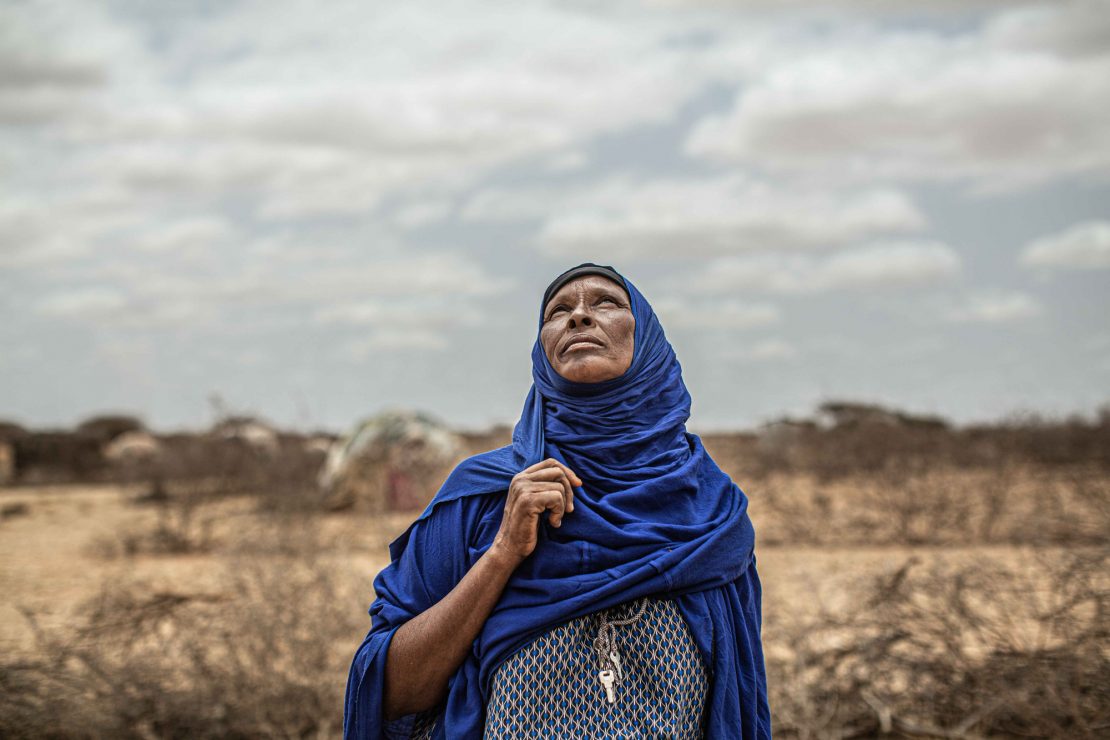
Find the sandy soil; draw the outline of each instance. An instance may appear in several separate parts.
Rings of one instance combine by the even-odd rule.
[[[33,630],[22,610],[30,611],[44,627],[60,626],[77,616],[81,603],[96,594],[104,583],[142,581],[162,590],[195,593],[217,588],[217,576],[245,531],[265,526],[267,515],[259,514],[249,499],[235,499],[207,505],[196,516],[211,521],[214,545],[210,553],[181,555],[109,556],[123,532],[149,530],[157,520],[157,509],[132,504],[136,489],[88,485],[0,489],[0,510],[23,504],[26,512],[0,518],[0,649],[11,651],[33,647]],[[797,610],[835,609],[852,595],[851,582],[863,576],[896,569],[912,556],[926,564],[937,560],[1000,559],[1011,565],[1033,560],[1033,552],[1012,547],[924,548],[892,547],[767,547],[757,547],[758,568],[763,585],[765,622],[771,624]],[[370,600],[372,576],[386,563],[385,544],[408,523],[410,516],[398,515],[381,522],[342,513],[321,518],[319,532],[327,544],[328,555],[363,598],[351,608],[364,611]]]

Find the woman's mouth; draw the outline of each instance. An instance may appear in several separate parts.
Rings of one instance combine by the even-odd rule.
[[[594,337],[586,335],[581,335],[572,338],[562,350],[562,354],[566,354],[572,352],[581,351],[592,348],[598,348],[603,346],[602,342]]]

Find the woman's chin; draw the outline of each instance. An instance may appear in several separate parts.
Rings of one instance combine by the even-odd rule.
[[[623,371],[614,367],[612,363],[601,361],[595,358],[584,358],[580,361],[575,362],[557,371],[562,377],[572,382],[581,383],[593,383],[602,382],[619,376]]]

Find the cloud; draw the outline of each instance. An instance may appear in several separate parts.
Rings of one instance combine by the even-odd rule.
[[[797,349],[789,342],[779,339],[768,339],[755,343],[748,354],[750,358],[759,361],[763,361],[789,359],[798,355]]]
[[[416,228],[440,221],[452,214],[453,207],[451,202],[447,200],[419,200],[404,204],[395,209],[392,216],[394,221],[404,228]]]
[[[88,3],[66,7],[33,1],[0,5],[0,125],[39,126],[82,114],[96,95],[106,88],[112,75],[111,64],[133,58],[137,47],[128,33],[119,33],[101,10]]]
[[[23,90],[39,88],[75,88],[96,87],[102,85],[106,79],[105,71],[100,65],[81,63],[40,53],[21,53],[9,48],[0,47],[0,90]]]
[[[43,169],[44,176],[80,173],[99,182],[116,181],[140,191],[187,193],[195,197],[245,196],[263,218],[288,221],[369,213],[388,195],[465,186],[492,169],[513,162],[547,158],[549,167],[566,171],[587,163],[577,148],[592,137],[644,123],[664,121],[711,81],[692,70],[688,51],[666,46],[671,25],[631,11],[591,12],[560,5],[524,3],[497,9],[412,3],[372,11],[360,2],[334,2],[325,14],[304,5],[246,1],[201,17],[196,9],[163,14],[108,12],[96,7],[69,15],[43,3],[28,3],[15,37],[37,40],[9,50],[0,36],[0,59],[13,60],[7,71],[15,97],[0,89],[0,114],[41,126],[46,146],[61,140],[80,145],[66,161]],[[149,45],[150,37],[165,38],[165,43]]]
[[[126,297],[115,290],[97,287],[87,287],[70,290],[56,291],[46,296],[39,301],[36,307],[37,313],[60,318],[73,318],[102,319],[119,315],[129,305]]]
[[[1039,0],[931,0],[927,4],[917,0],[827,0],[821,3],[815,3],[810,0],[651,0],[651,4],[669,7],[696,7],[725,8],[733,10],[772,10],[780,13],[784,9],[795,12],[802,11],[822,17],[833,17],[849,13],[859,13],[871,16],[907,16],[917,19],[932,16],[945,17],[974,16],[990,9],[1039,2]]]
[[[968,296],[962,304],[949,307],[944,314],[948,321],[963,323],[1003,323],[1033,318],[1042,313],[1042,307],[1035,299],[1025,293],[997,291]]]
[[[440,329],[453,326],[472,325],[479,321],[480,314],[468,305],[458,305],[458,301],[440,300],[435,296],[425,297],[408,297],[395,301],[375,300],[365,300],[331,304],[322,306],[313,313],[312,320],[321,325],[335,324],[339,325],[392,327],[397,330],[411,328]]]
[[[1110,221],[1089,221],[1077,224],[1061,232],[1035,240],[1024,249],[1019,259],[1022,265],[1033,268],[1097,269],[1110,268]]]
[[[959,256],[948,246],[938,242],[926,241],[880,244],[846,250],[823,258],[800,255],[768,254],[723,258],[713,261],[687,278],[684,284],[687,290],[720,294],[738,291],[786,294],[802,294],[868,287],[883,288],[938,283],[959,275],[961,263]]]
[[[123,329],[141,329],[175,327],[198,327],[214,325],[219,317],[217,307],[213,304],[181,297],[153,295],[121,287],[89,286],[76,286],[66,289],[56,289],[36,303],[35,310],[39,315],[76,324],[95,324],[100,330]]]
[[[376,260],[357,265],[317,267],[294,286],[291,292],[319,298],[347,296],[386,295],[487,296],[501,293],[512,285],[512,279],[489,274],[478,262],[457,253],[441,252],[432,254],[402,256]]]
[[[711,303],[700,303],[681,298],[664,298],[654,302],[654,308],[664,326],[669,327],[699,329],[745,329],[777,323],[781,318],[780,312],[776,306],[766,303],[748,303],[732,300],[715,301]]]
[[[766,338],[750,344],[742,343],[727,350],[725,357],[745,363],[764,363],[779,362],[796,358],[801,354],[796,345],[782,338]]]
[[[488,188],[472,193],[461,207],[459,214],[463,220],[474,222],[527,221],[540,219],[553,209],[565,207],[573,198],[573,190],[564,187],[542,186],[532,186],[524,188]]]
[[[581,170],[587,167],[589,163],[589,157],[583,152],[579,150],[570,150],[557,153],[549,158],[544,164],[544,168],[548,171],[554,173],[563,173]]]
[[[381,329],[366,336],[349,340],[340,346],[336,354],[339,359],[361,362],[371,359],[378,353],[390,353],[398,350],[441,351],[448,347],[449,343],[442,333],[432,331],[414,330]]]
[[[991,42],[1004,47],[1050,52],[1066,56],[1105,55],[1110,47],[1110,19],[1105,0],[1075,0],[1047,5],[1040,5],[1013,11],[999,17],[988,27],[987,36]]]
[[[924,226],[925,219],[906,195],[894,189],[870,189],[842,192],[777,186],[739,176],[696,178],[635,178],[614,177],[584,188],[481,191],[463,209],[463,217],[470,220],[509,220],[544,217],[536,242],[544,252],[559,256],[609,254],[616,258],[663,256],[706,257],[746,250],[813,248],[840,245],[876,236],[916,231]]]
[[[4,252],[15,251],[20,245],[49,233],[49,210],[28,198],[20,199],[9,198],[0,201],[0,251]]]
[[[34,306],[40,316],[76,323],[93,323],[107,331],[116,328],[186,328],[206,333],[249,332],[323,326],[440,336],[451,328],[473,324],[479,319],[478,303],[489,296],[498,295],[513,285],[511,280],[489,274],[483,267],[459,254],[433,253],[416,256],[381,256],[369,259],[353,253],[344,263],[329,261],[288,262],[271,257],[251,261],[237,274],[218,270],[224,259],[217,252],[211,263],[179,261],[173,269],[154,269],[141,261],[131,260],[95,266],[75,275],[72,287],[56,289]],[[197,220],[169,236],[175,238],[210,227]]]
[[[705,117],[691,131],[686,142],[687,153],[709,161],[764,167],[775,172],[844,181],[883,179],[968,180],[981,189],[1015,188],[1075,174],[1110,175],[1110,105],[1110,55],[1104,44],[1100,53],[1077,55],[1031,49],[1014,37],[1029,26],[1023,16],[1003,15],[984,31],[947,37],[938,33],[865,30],[840,34],[810,48],[799,47],[796,58],[775,64],[742,86],[730,112]],[[1064,9],[1036,11],[1055,20],[1057,44],[1082,36],[1085,16]]]
[[[78,197],[53,197],[11,196],[0,200],[0,266],[23,270],[54,270],[91,253],[97,243],[134,226],[141,221],[136,215],[120,209],[109,201],[107,190],[91,190]]]
[[[205,249],[226,243],[235,233],[233,228],[225,219],[214,216],[200,216],[160,225],[146,235],[138,239],[136,246],[144,251],[153,252],[173,252],[178,254]]]

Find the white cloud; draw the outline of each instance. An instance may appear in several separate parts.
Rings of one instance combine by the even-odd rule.
[[[1026,294],[1018,292],[995,291],[985,292],[967,297],[962,303],[948,308],[945,312],[945,317],[950,321],[964,323],[1003,323],[1033,318],[1041,314],[1043,308],[1034,298]]]
[[[966,180],[983,189],[1012,188],[1059,177],[1085,173],[1110,174],[1110,84],[1110,54],[1104,44],[1100,54],[1066,56],[1013,45],[1015,17],[1005,15],[984,32],[947,37],[938,33],[865,30],[834,35],[825,43],[798,47],[795,58],[772,65],[741,88],[731,111],[708,117],[696,125],[687,139],[687,152],[704,159],[765,167],[780,172],[832,180],[862,181],[880,178]],[[1057,18],[1057,26],[1081,27],[1084,16],[1058,9],[1040,12]]]
[[[483,189],[471,194],[460,210],[460,217],[465,220],[474,222],[491,221],[526,221],[540,219],[553,209],[565,206],[573,197],[573,191],[563,187],[534,186],[522,188],[491,188]]]
[[[43,125],[79,113],[94,95],[105,86],[109,76],[110,59],[124,51],[128,41],[116,34],[102,33],[106,28],[99,10],[85,7],[64,8],[41,2],[6,3],[0,7],[0,123],[28,126]],[[92,31],[84,36],[80,31]]]
[[[31,269],[53,269],[91,252],[96,244],[140,223],[140,219],[134,214],[116,207],[110,202],[107,191],[94,190],[77,197],[49,197],[13,196],[0,200],[0,264],[10,268]]]
[[[745,10],[801,11],[814,14],[820,17],[833,17],[849,13],[857,13],[880,16],[907,16],[918,19],[930,16],[947,17],[974,16],[992,8],[1009,7],[1026,3],[1035,3],[1041,0],[931,0],[927,4],[917,0],[828,0],[817,4],[810,0],[650,0],[651,4],[669,7],[700,7]]]
[[[318,268],[306,275],[290,292],[297,295],[305,295],[318,299],[330,296],[401,295],[425,294],[439,296],[485,296],[497,294],[510,287],[512,279],[491,275],[478,263],[460,254],[442,252],[433,254],[405,256],[368,262],[352,266]]]
[[[88,283],[52,293],[35,305],[39,315],[82,323],[95,322],[103,328],[182,327],[220,332],[225,326],[240,326],[245,312],[250,312],[255,330],[265,326],[320,325],[367,327],[383,330],[433,334],[477,321],[477,302],[507,290],[512,280],[491,275],[481,266],[458,254],[433,253],[419,256],[383,256],[359,259],[357,253],[341,263],[327,260],[290,265],[276,259],[253,260],[239,273],[210,273],[211,265],[180,262],[176,269],[151,269],[148,265],[131,260],[101,265],[82,274]],[[212,264],[222,264],[217,253]]]
[[[6,252],[13,251],[20,245],[43,236],[49,232],[49,210],[30,199],[19,199],[9,198],[0,201],[0,251]]]
[[[39,300],[36,308],[39,313],[50,316],[62,318],[86,318],[99,319],[119,315],[128,305],[127,298],[115,290],[97,287],[90,287],[56,291]]]
[[[741,343],[729,349],[725,354],[728,358],[747,363],[762,363],[779,362],[796,358],[801,354],[796,345],[782,338],[766,338],[755,342],[751,344]]]
[[[99,182],[120,181],[138,190],[183,191],[198,197],[218,197],[222,192],[248,194],[264,217],[286,220],[369,212],[387,195],[415,189],[460,187],[501,164],[537,157],[564,171],[586,164],[577,147],[591,137],[641,123],[662,121],[709,83],[705,75],[692,73],[688,51],[665,45],[673,25],[645,14],[596,12],[545,3],[525,3],[496,8],[413,3],[372,9],[359,2],[333,2],[326,13],[305,5],[247,1],[201,18],[188,9],[165,15],[109,13],[97,8],[68,14],[41,2],[18,14],[19,32],[0,37],[0,58],[12,60],[6,72],[19,89],[0,93],[0,110],[42,127],[46,145],[61,140],[82,145],[53,174],[81,172]],[[146,42],[154,34],[167,39],[156,46]]]
[[[747,303],[734,300],[715,301],[711,303],[697,302],[681,298],[664,298],[654,302],[653,307],[665,327],[701,329],[744,329],[777,323],[781,318],[780,312],[776,306],[766,303]]]
[[[509,368],[520,359],[487,322],[531,335],[532,304],[507,276],[530,280],[565,253],[690,258],[685,265],[641,265],[672,298],[657,305],[667,326],[707,330],[726,349],[767,329],[783,336],[745,343],[741,361],[780,361],[833,349],[792,334],[784,296],[804,295],[807,310],[843,303],[845,290],[881,294],[884,306],[933,293],[888,287],[953,281],[961,267],[953,249],[919,239],[980,232],[1027,203],[1004,196],[975,211],[959,189],[942,193],[907,182],[919,178],[996,187],[1106,171],[1106,20],[1100,6],[1066,3],[1012,12],[1008,0],[835,0],[831,6],[761,0],[695,8],[530,0],[515,4],[408,2],[378,9],[354,0],[318,4],[255,0],[216,5],[23,1],[0,5],[0,122],[0,240],[0,293],[8,346],[94,371],[73,398],[95,405],[105,360],[68,341],[77,325],[102,341],[133,337],[158,351],[135,374],[179,387],[216,383],[232,352],[281,356],[291,341],[324,347],[329,359],[371,363],[398,351],[422,353],[450,348],[462,326],[473,351]],[[494,384],[461,401],[451,396],[440,365],[395,379],[399,393],[471,414],[511,417],[516,405]],[[950,306],[933,306],[938,320],[1002,320],[1031,310],[1004,285],[989,293],[970,283],[1000,265],[991,251]],[[280,364],[252,389],[259,409],[280,402],[291,383],[316,388],[330,408],[353,408],[327,363]],[[733,127],[704,161],[684,156],[685,130],[713,111]],[[1037,208],[1010,224],[1020,246],[1041,232],[1072,191],[1045,187]],[[33,377],[13,399],[28,418],[56,413],[57,399]],[[1045,294],[1046,307],[1088,336],[1098,316],[1069,313]],[[871,350],[863,324],[860,336],[823,337],[857,359]],[[160,395],[167,414],[188,418],[187,401]],[[827,382],[857,382],[839,362]],[[729,388],[707,398],[726,415]],[[457,239],[440,226],[460,221]]]
[[[370,360],[378,353],[389,353],[397,350],[442,351],[450,345],[443,333],[424,330],[414,330],[380,329],[366,336],[352,339],[342,344],[336,352],[338,359],[359,362]]]
[[[542,250],[556,256],[610,254],[613,259],[656,256],[694,258],[749,250],[827,247],[885,234],[911,232],[924,226],[924,218],[905,194],[893,189],[871,189],[835,193],[828,190],[780,187],[738,176],[702,178],[635,178],[613,177],[588,187],[575,186],[561,190],[486,190],[475,195],[463,210],[464,217],[473,220],[509,220],[544,217],[537,241]]]
[[[334,324],[360,326],[373,325],[403,329],[417,327],[440,329],[453,326],[476,324],[480,315],[477,311],[458,300],[442,300],[436,295],[423,297],[419,296],[390,301],[384,300],[365,300],[323,305],[312,314],[312,321],[321,324]]]
[[[1083,349],[1090,351],[1098,351],[1110,349],[1110,332],[1090,336],[1082,343]]]
[[[999,17],[988,26],[987,38],[997,45],[1014,48],[1047,51],[1067,56],[1102,55],[1110,48],[1110,17],[1105,0],[1071,0],[1073,1],[1043,4],[1010,12]]]
[[[416,228],[440,221],[449,216],[454,208],[449,200],[419,200],[404,204],[395,209],[393,213],[393,219],[401,226],[407,228]]]
[[[788,359],[797,356],[798,352],[796,348],[790,343],[783,340],[775,339],[768,339],[756,343],[751,349],[749,354],[752,359],[763,361],[771,360]]]
[[[234,234],[234,230],[225,219],[214,216],[200,216],[162,224],[137,240],[136,246],[144,251],[182,253],[205,250],[215,245],[225,244]]]
[[[102,329],[122,328],[126,329],[212,326],[218,322],[220,305],[186,296],[169,296],[150,291],[130,290],[126,287],[78,286],[73,288],[56,290],[41,299],[34,308],[39,315],[80,324],[94,324]]]
[[[1110,268],[1110,222],[1102,221],[1088,221],[1073,226],[1061,232],[1035,240],[1024,249],[1020,257],[1020,263],[1029,267],[1088,269]]]
[[[903,242],[855,248],[820,258],[803,255],[766,254],[722,258],[709,263],[685,281],[687,289],[723,294],[735,291],[799,294],[868,287],[885,288],[899,286],[934,283],[951,279],[960,273],[959,256],[949,246],[936,242]]]
[[[544,166],[547,171],[555,173],[563,173],[581,170],[587,167],[589,163],[589,158],[585,153],[579,150],[571,150],[558,153],[547,159]]]

